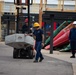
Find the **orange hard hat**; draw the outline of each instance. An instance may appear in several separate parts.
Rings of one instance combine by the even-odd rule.
[[[28,18],[26,18],[25,21],[25,23],[28,23]]]

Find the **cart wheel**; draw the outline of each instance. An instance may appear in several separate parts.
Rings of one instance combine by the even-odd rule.
[[[34,55],[33,57],[33,50],[29,50],[29,58],[32,59],[33,59]]]
[[[25,49],[20,49],[20,58],[23,58],[25,54],[23,53],[25,53],[24,50]]]
[[[18,58],[19,50],[15,48],[14,47],[13,54],[13,58]]]

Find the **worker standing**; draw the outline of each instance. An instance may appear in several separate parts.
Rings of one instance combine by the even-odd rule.
[[[75,58],[75,54],[76,46],[76,21],[73,22],[73,27],[70,31],[69,37],[71,49],[72,55],[70,58]]]
[[[22,33],[26,34],[25,35],[30,33],[31,35],[32,33],[32,26],[30,25],[29,27],[28,22],[28,18],[26,18],[24,22],[26,23],[22,26]]]
[[[36,54],[34,62],[38,62],[38,59],[40,63],[41,61],[42,63],[42,61],[44,58],[41,52],[42,46],[43,44],[44,46],[44,38],[43,31],[44,30],[40,29],[40,27],[39,23],[35,22],[34,25],[35,30],[34,31],[33,33],[36,41],[35,46]],[[40,58],[40,60],[39,59]]]
[[[25,36],[30,35],[28,36],[32,36],[32,25],[29,26],[28,23],[28,18],[26,18],[24,22],[25,22],[23,26],[22,27],[22,32]],[[33,58],[35,56],[34,47],[30,47],[31,50],[33,50]]]

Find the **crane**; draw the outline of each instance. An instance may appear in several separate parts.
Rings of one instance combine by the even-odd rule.
[[[39,12],[39,23],[41,27],[42,23],[42,16],[43,10],[42,12],[43,4],[43,0],[40,0]]]
[[[46,9],[47,0],[40,0],[39,11],[39,23],[42,28],[42,20],[43,8],[43,1],[44,3],[44,8]]]

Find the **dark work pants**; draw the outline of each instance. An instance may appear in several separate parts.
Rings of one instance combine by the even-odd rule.
[[[37,41],[35,45],[36,55],[35,60],[38,60],[40,58],[38,57],[43,58],[43,56],[41,52],[42,46],[42,42],[40,40],[38,43]]]
[[[75,56],[76,45],[76,41],[70,41],[71,51],[72,51],[72,55]]]

